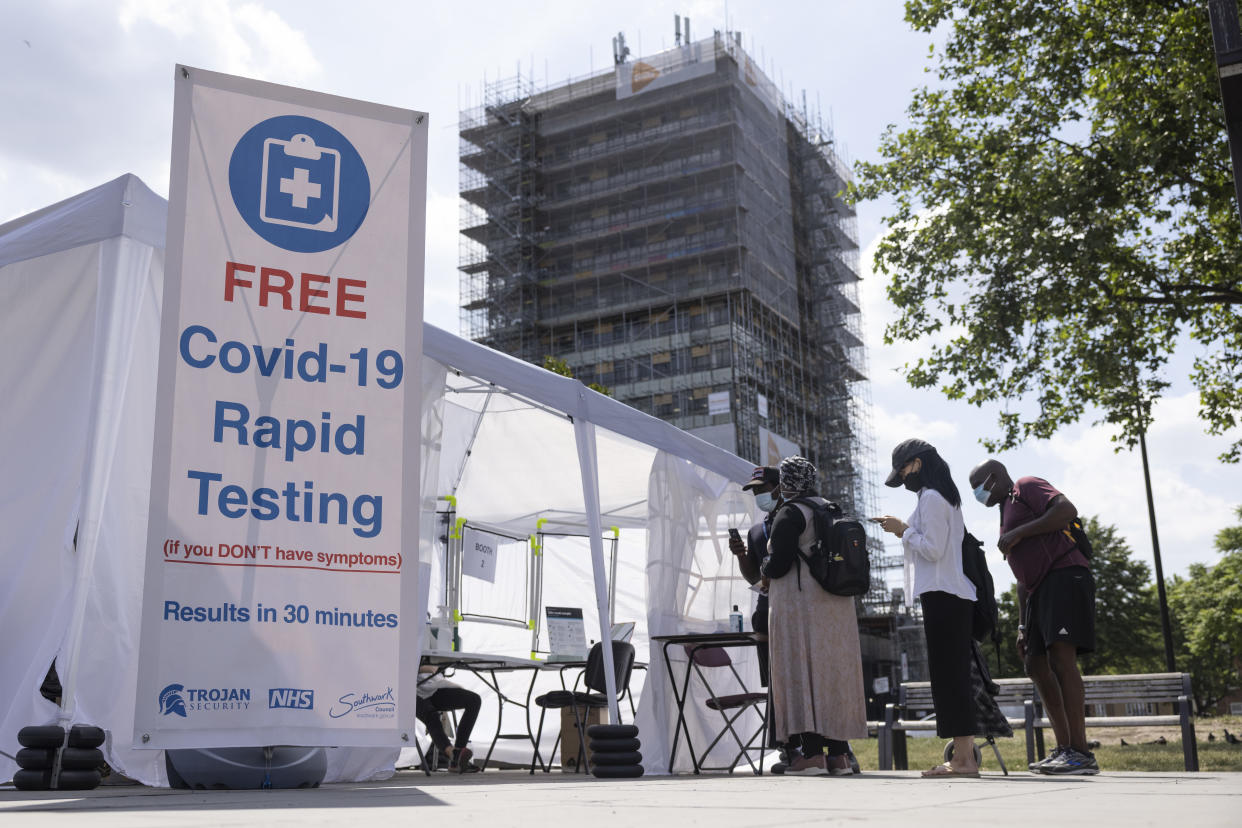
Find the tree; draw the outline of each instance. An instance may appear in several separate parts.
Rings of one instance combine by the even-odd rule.
[[[1150,422],[1152,404],[1168,385],[1163,372],[1177,343],[1189,337],[1198,353],[1190,376],[1200,393],[1200,414],[1209,433],[1222,434],[1237,424],[1242,399],[1242,244],[1208,18],[1200,0],[907,0],[905,18],[916,30],[947,32],[933,85],[916,91],[908,111],[911,127],[886,132],[880,147],[883,163],[859,164],[854,196],[864,199],[890,197],[896,204],[874,258],[877,269],[891,277],[887,292],[899,316],[885,331],[886,343],[934,338],[925,357],[905,367],[907,381],[977,405],[1003,400],[998,437],[982,441],[991,450],[1010,449],[1028,437],[1046,438],[1098,405],[1100,420],[1118,427],[1117,441],[1132,447]],[[1241,439],[1221,459],[1242,460]]]
[[[546,355],[544,359],[543,366],[545,369],[562,376],[570,378],[575,378],[571,368],[566,360],[550,355]],[[586,385],[587,387],[607,396],[611,396],[611,390],[601,384],[592,382]]]
[[[1116,674],[1160,672],[1164,667],[1159,610],[1150,568],[1147,563],[1133,558],[1133,552],[1114,526],[1102,524],[1097,517],[1091,517],[1083,525],[1093,546],[1093,556],[1090,562],[1096,585],[1096,646],[1094,651],[1081,657],[1082,672],[1089,674]]]
[[[1083,524],[1094,550],[1091,564],[1096,590],[1096,643],[1094,651],[1080,657],[1083,674],[1119,674],[1161,671],[1163,662],[1158,607],[1148,565],[1134,558],[1133,552],[1114,526],[1104,524],[1096,517],[1091,517]],[[1023,668],[1017,657],[1015,645],[1018,621],[1017,590],[1015,585],[997,600],[1001,619],[998,627],[1002,633],[999,676],[1022,676]]]
[[[1187,578],[1175,577],[1170,587],[1169,596],[1175,639],[1181,653],[1180,661],[1191,674],[1196,703],[1200,710],[1207,710],[1231,689],[1242,684],[1242,551],[1242,525],[1222,529],[1216,536],[1215,545],[1221,557],[1212,567],[1199,563],[1190,565]],[[1237,516],[1242,520],[1242,507],[1238,507]]]

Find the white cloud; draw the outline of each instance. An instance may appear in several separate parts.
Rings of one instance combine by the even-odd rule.
[[[1147,440],[1154,503],[1165,573],[1182,572],[1190,563],[1214,560],[1213,537],[1220,529],[1233,523],[1233,509],[1242,502],[1242,469],[1221,464],[1214,459],[1229,439],[1205,437],[1197,417],[1198,395],[1192,392],[1159,401],[1154,408],[1154,423]],[[1036,444],[1035,453],[1063,467],[1062,488],[1084,514],[1098,514],[1105,523],[1116,524],[1135,552],[1150,562],[1152,550],[1141,458],[1138,448],[1116,452],[1108,429],[1083,427],[1064,437]]]
[[[459,199],[456,192],[440,192],[432,188],[428,192],[427,215],[427,235],[428,239],[424,291],[424,319],[452,333],[459,333],[459,273],[457,269],[458,205]]]
[[[320,74],[322,68],[304,34],[284,20],[279,14],[254,3],[237,3],[230,0],[125,0],[119,12],[119,23],[127,35],[146,24],[171,34],[181,47],[192,40],[196,52],[210,56],[212,68],[225,72],[274,80],[292,84],[308,82]]]

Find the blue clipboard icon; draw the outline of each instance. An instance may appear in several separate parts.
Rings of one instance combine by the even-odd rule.
[[[333,233],[338,228],[341,155],[338,150],[317,146],[309,135],[295,134],[288,140],[268,138],[264,141],[261,178],[259,218],[262,222]]]

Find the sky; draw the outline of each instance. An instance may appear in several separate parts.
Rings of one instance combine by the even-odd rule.
[[[430,140],[425,313],[428,321],[458,333],[458,110],[478,101],[484,81],[523,73],[541,87],[604,68],[611,62],[612,36],[623,31],[635,57],[673,46],[673,14],[689,16],[695,40],[716,29],[741,31],[744,45],[787,95],[821,109],[834,126],[838,147],[851,160],[878,160],[879,139],[888,125],[903,126],[912,89],[932,81],[934,36],[910,31],[898,0],[842,0],[628,4],[592,1],[525,3],[481,1],[466,3],[294,0],[40,0],[0,0],[0,223],[132,171],[163,196],[168,192],[174,65],[178,63],[430,113]],[[864,275],[862,294],[871,373],[877,470],[887,471],[892,446],[913,435],[935,444],[952,468],[964,496],[966,527],[989,545],[991,568],[1000,590],[1013,581],[995,549],[997,515],[974,502],[965,480],[970,467],[987,456],[978,439],[996,434],[995,411],[946,400],[935,391],[909,389],[899,368],[925,351],[919,344],[883,345],[883,327],[892,317],[881,278],[870,275],[870,257],[882,230],[886,204],[872,201],[857,208]],[[1237,523],[1233,510],[1242,503],[1242,468],[1217,462],[1231,438],[1206,436],[1196,415],[1198,398],[1186,375],[1194,353],[1188,349],[1174,358],[1167,397],[1157,405],[1148,443],[1165,576],[1184,572],[1190,563],[1215,561],[1212,539],[1219,529]],[[1118,527],[1139,559],[1152,562],[1152,545],[1138,451],[1115,453],[1108,428],[1084,422],[1000,456],[1014,476],[1046,477],[1086,514]],[[878,485],[877,512],[905,517],[913,510],[914,495]]]

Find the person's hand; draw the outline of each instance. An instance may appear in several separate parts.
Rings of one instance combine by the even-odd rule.
[[[883,531],[893,534],[899,538],[903,536],[908,526],[905,522],[891,515],[887,515],[874,519],[881,527]]]
[[[760,584],[762,590],[765,594],[768,592],[770,584],[770,578],[766,575],[761,577]]]
[[[729,548],[732,553],[737,556],[745,555],[747,551],[744,542],[739,538],[734,538],[730,535],[729,542]]]
[[[1022,539],[1018,529],[1013,529],[1001,535],[998,539],[997,543],[1000,550],[1003,554],[1007,555],[1011,552],[1013,547]]]
[[[1019,630],[1016,641],[1016,646],[1020,661],[1025,661],[1027,656],[1027,648],[1025,631]]]

